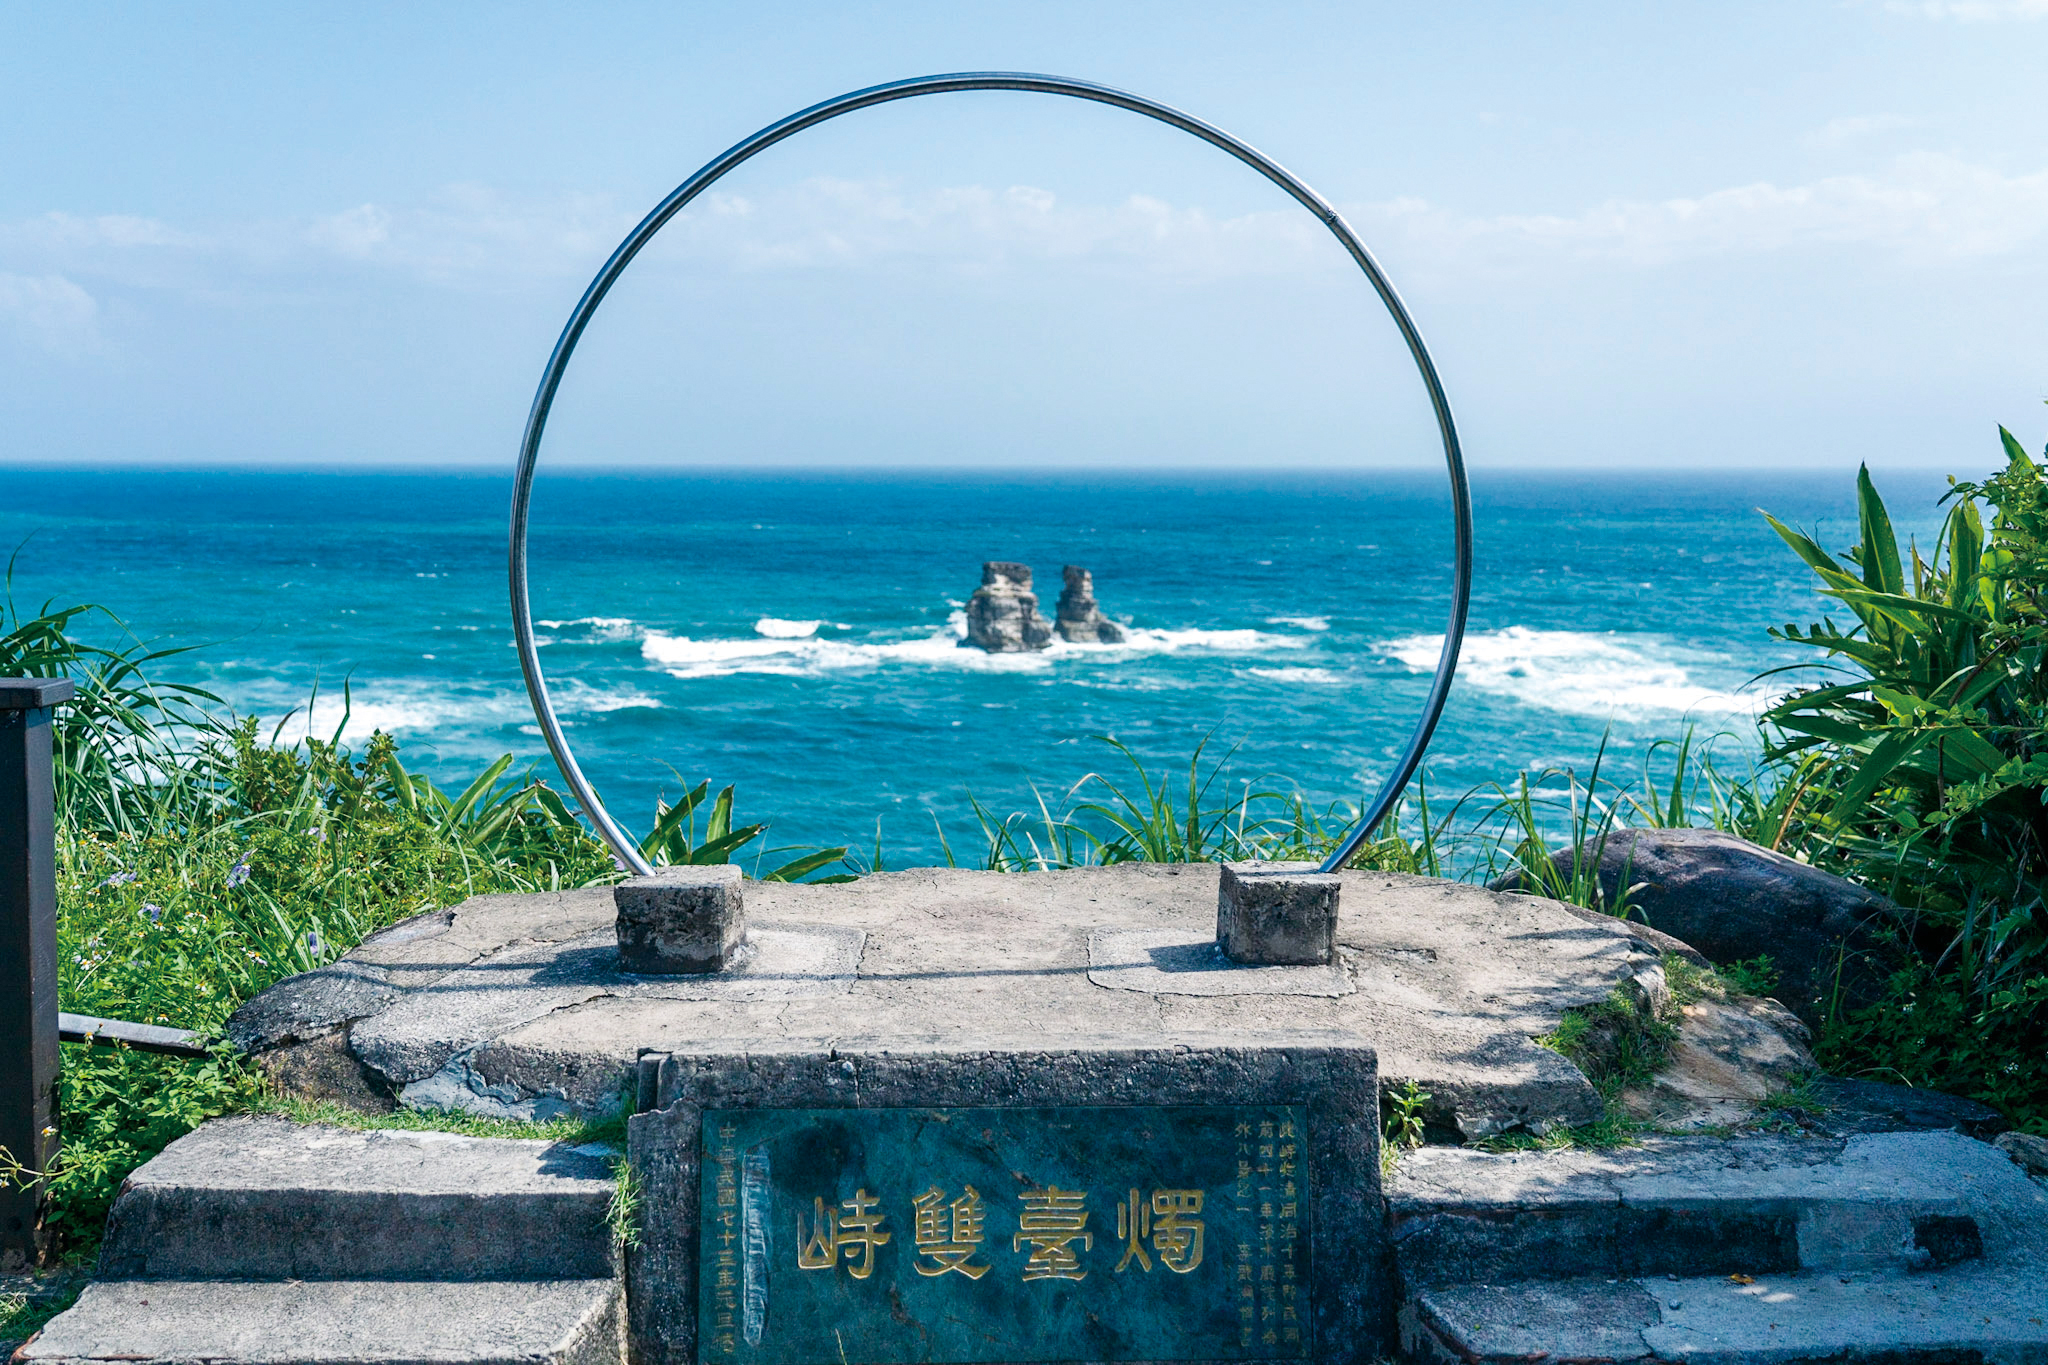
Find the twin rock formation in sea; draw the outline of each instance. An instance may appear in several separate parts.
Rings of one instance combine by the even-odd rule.
[[[1025,652],[1047,648],[1055,632],[1070,643],[1122,643],[1126,632],[1103,615],[1092,591],[1092,577],[1086,569],[1070,565],[1063,567],[1064,587],[1057,605],[1055,622],[1049,623],[1038,613],[1038,598],[1032,590],[1032,571],[1029,566],[1013,562],[991,561],[983,564],[981,585],[966,603],[967,643],[989,652]]]

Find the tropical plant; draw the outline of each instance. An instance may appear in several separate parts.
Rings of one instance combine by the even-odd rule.
[[[1845,631],[1831,620],[1772,632],[1782,639],[1823,650],[1832,680],[1790,694],[1766,712],[1769,758],[1795,766],[1806,806],[1786,815],[1801,855],[1883,890],[1905,909],[1893,933],[1893,968],[1873,1003],[1841,1002],[1820,1039],[1819,1058],[1833,1068],[1956,1091],[1993,1103],[2028,1127],[2048,1128],[2048,824],[2048,495],[2041,466],[2001,427],[2006,466],[1983,482],[1952,482],[1947,515],[1929,553],[1900,545],[1867,469],[1857,477],[1860,543],[1838,557],[1774,519],[1772,525],[1855,620]]]
[[[712,800],[700,833],[696,820],[711,785],[706,779],[672,805],[658,798],[654,826],[638,844],[641,854],[655,865],[708,865],[734,862],[733,855],[766,833],[767,823],[733,826],[734,787],[727,785]],[[796,881],[847,858],[848,847],[807,850],[795,858],[764,872],[759,865],[768,855],[794,851],[788,848],[761,848],[756,854],[755,878],[766,881]],[[814,879],[820,882],[842,882],[856,879],[851,872]]]
[[[2048,527],[2042,473],[2009,432],[2000,429],[2008,465],[1984,483],[1954,483],[1945,520],[1929,553],[1900,548],[1887,511],[1865,468],[1857,477],[1861,542],[1838,558],[1774,518],[1770,523],[1855,619],[1847,631],[1831,620],[1772,631],[1776,637],[1824,651],[1838,680],[1794,692],[1765,713],[1776,734],[1770,755],[1810,761],[1808,786],[1819,799],[1806,817],[1810,843],[1917,912],[1922,938],[1934,933],[1936,965],[1955,965],[1985,995],[2048,970],[2048,805],[2048,669],[2048,623],[2042,601],[2048,578],[2042,531]]]

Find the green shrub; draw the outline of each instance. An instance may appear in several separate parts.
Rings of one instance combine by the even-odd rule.
[[[82,644],[78,631],[119,632],[119,620],[96,606],[74,606],[23,617],[10,602],[0,609],[0,675],[69,676],[78,686],[77,700],[57,710],[53,728],[58,803],[59,1001],[68,1012],[216,1033],[238,1005],[284,977],[328,963],[378,928],[422,911],[453,905],[474,894],[582,886],[616,877],[615,861],[552,790],[505,755],[453,795],[403,766],[396,742],[378,732],[356,753],[332,739],[285,743],[199,689],[151,682],[147,671],[182,651]],[[205,1061],[180,1060],[113,1047],[66,1046],[60,1078],[61,1150],[49,1178],[51,1227],[74,1256],[89,1252],[126,1173],[204,1119],[259,1101],[259,1080],[224,1049]],[[709,837],[693,840],[687,817],[706,789],[700,785],[678,817],[663,809],[656,860],[723,861],[766,827],[731,830],[731,788],[713,803]],[[839,849],[807,853],[766,874],[794,879],[843,857]]]
[[[1866,470],[1857,477],[1860,543],[1838,557],[1774,519],[1772,525],[1855,620],[1847,631],[1829,619],[1802,629],[1790,624],[1772,634],[1825,652],[1833,679],[1786,696],[1766,713],[1769,756],[1797,772],[1807,805],[1794,821],[1793,839],[1807,859],[1885,892],[1909,912],[1892,948],[1896,969],[1877,1003],[1845,1010],[1822,1031],[1821,1056],[1834,1067],[1970,1094],[2032,1125],[2048,1124],[2048,904],[2048,512],[2042,468],[2001,428],[2006,466],[1984,482],[1953,482],[1945,522],[1929,552],[1899,546],[1886,508]]]

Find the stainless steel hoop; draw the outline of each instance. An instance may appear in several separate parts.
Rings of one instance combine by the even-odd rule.
[[[1153,118],[1220,148],[1265,177],[1318,217],[1365,274],[1403,336],[1428,393],[1441,435],[1452,490],[1455,566],[1452,605],[1444,643],[1424,711],[1394,772],[1321,868],[1329,872],[1345,863],[1392,809],[1419,764],[1445,704],[1462,641],[1470,598],[1472,527],[1469,489],[1450,407],[1423,339],[1398,295],[1368,250],[1334,208],[1291,172],[1234,136],[1169,106],[1110,87],[1061,77],[1026,73],[978,72],[922,77],[866,88],[811,106],[755,133],[707,163],[663,200],[620,244],[583,294],[548,360],[522,438],[511,509],[509,565],[511,607],[519,660],[538,723],[563,776],[591,822],[622,863],[641,875],[653,870],[644,856],[604,807],[573,757],[551,703],[533,632],[527,580],[527,532],[533,475],[548,415],[571,355],[598,306],[639,251],[683,208],[729,172],[776,143],[830,119],[868,107],[919,96],[972,91],[1022,91],[1066,96],[1102,103]]]

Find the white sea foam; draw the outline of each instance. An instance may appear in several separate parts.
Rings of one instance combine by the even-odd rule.
[[[309,707],[306,698],[286,699],[280,688],[264,687],[230,698],[239,709],[270,718],[264,730],[290,711],[280,738],[295,740],[309,736],[325,741],[341,726],[342,742],[359,745],[378,730],[396,735],[408,732],[437,731],[476,734],[531,718],[532,710],[524,690],[499,691],[483,695],[449,694],[443,682],[420,679],[379,681],[352,687],[345,707],[340,690],[321,691]],[[631,686],[599,687],[573,677],[550,684],[550,697],[559,716],[589,715],[636,708],[661,708],[661,700]]]
[[[1343,681],[1342,676],[1328,669],[1311,667],[1252,667],[1246,670],[1251,675],[1283,682],[1321,684],[1335,684]]]
[[[943,629],[926,636],[894,641],[858,642],[770,632],[764,625],[821,625],[763,618],[753,639],[701,639],[650,632],[641,641],[642,657],[678,678],[687,679],[749,673],[807,676],[842,670],[871,668],[891,663],[986,672],[1024,672],[1048,669],[1061,659],[1095,655],[1117,656],[1203,650],[1224,653],[1252,653],[1305,647],[1308,638],[1247,630],[1126,628],[1126,639],[1119,643],[1072,644],[1056,639],[1042,652],[993,654],[962,646],[966,633],[965,612],[953,611]]]
[[[394,734],[468,722],[478,718],[479,707],[467,700],[434,698],[428,695],[402,700],[379,696],[364,689],[353,689],[345,708],[340,692],[322,692],[309,707],[302,701],[286,723],[279,738],[291,740],[307,737],[329,740],[340,726],[342,742],[357,745],[378,731]]]
[[[1268,624],[1289,625],[1313,632],[1324,632],[1330,629],[1330,619],[1325,616],[1280,616],[1268,618]]]
[[[773,639],[798,639],[814,636],[823,622],[819,620],[795,621],[763,616],[755,624],[754,629],[758,635]]]
[[[1120,645],[1067,645],[1055,639],[1053,649],[1149,652],[1176,652],[1184,650],[1205,650],[1228,653],[1256,653],[1274,649],[1296,649],[1305,647],[1310,643],[1305,637],[1277,634],[1249,629],[1160,629],[1124,627],[1126,638]]]
[[[1457,676],[1469,686],[1509,696],[1529,706],[1591,716],[1650,713],[1752,714],[1769,700],[1762,694],[1743,695],[1710,687],[1694,680],[1682,652],[1657,636],[1544,630],[1515,626],[1465,637]],[[1444,644],[1443,635],[1398,638],[1381,646],[1385,653],[1418,672],[1433,671]],[[1698,658],[1692,663],[1712,665],[1712,658]]]
[[[585,617],[563,620],[538,619],[535,624],[541,628],[561,632],[578,632],[586,638],[609,641],[637,639],[643,632],[641,627],[629,618]]]
[[[660,700],[630,686],[605,688],[597,687],[575,677],[549,685],[550,699],[557,712],[565,714],[596,714],[638,708],[660,709],[663,704]],[[530,709],[524,694],[513,694],[520,710]]]

